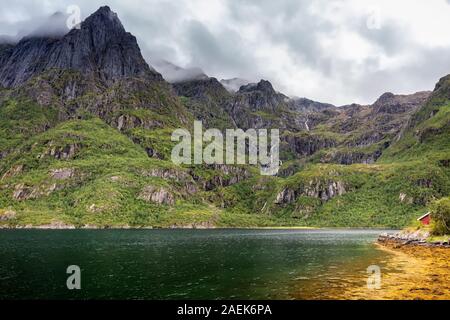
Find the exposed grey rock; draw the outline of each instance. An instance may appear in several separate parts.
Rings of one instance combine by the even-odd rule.
[[[32,186],[28,186],[22,183],[16,185],[12,195],[15,200],[21,201],[31,199],[36,199],[41,197],[50,195],[53,192],[59,190],[63,188],[63,186],[55,184],[48,185]]]
[[[57,146],[48,148],[44,153],[39,156],[41,158],[48,156],[54,157],[56,159],[61,160],[65,160],[72,159],[81,148],[81,144],[75,143],[74,144],[70,144],[62,147],[61,146]]]
[[[300,156],[309,156],[313,154],[322,149],[331,148],[337,146],[338,143],[334,139],[318,135],[308,134],[299,134],[297,135],[287,135],[282,137],[282,150],[288,150]]]
[[[142,175],[148,177],[157,177],[165,179],[170,179],[179,183],[183,185],[182,191],[187,194],[195,194],[198,190],[197,186],[192,176],[185,172],[180,170],[172,169],[155,168],[150,170],[142,172]]]
[[[191,176],[185,172],[180,170],[168,168],[167,169],[163,168],[153,168],[155,169],[145,170],[147,171],[142,171],[141,174],[146,177],[157,177],[165,179],[172,179],[178,182],[183,181],[189,179],[191,179]]]
[[[403,113],[407,111],[414,110],[424,104],[428,98],[431,93],[427,91],[422,92],[418,92],[414,94],[408,95],[396,95],[389,92],[384,94],[372,105],[373,113],[386,113],[390,114],[397,113]]]
[[[256,83],[251,83],[240,87],[239,92],[239,93],[250,92],[255,92],[257,91],[269,94],[270,95],[275,95],[276,93],[272,85],[269,81],[265,80],[261,80],[260,82]]]
[[[237,183],[248,178],[250,174],[245,168],[237,166],[222,164],[216,164],[212,165],[205,165],[206,169],[210,169],[215,170],[222,173],[216,174],[210,179],[206,180],[196,175],[194,171],[190,172],[195,181],[199,182],[204,190],[208,191],[216,189],[218,187],[226,187]]]
[[[63,168],[59,169],[52,169],[50,172],[50,174],[51,178],[59,180],[65,180],[69,179],[73,177],[75,173],[75,169],[71,168]]]
[[[226,98],[230,96],[226,90],[219,81],[215,78],[208,78],[204,79],[192,79],[188,81],[183,81],[175,83],[173,86],[176,92],[179,96],[183,96],[191,98],[195,98],[198,100],[204,100],[212,96],[217,99]]]
[[[279,205],[286,204],[294,203],[300,196],[305,196],[319,199],[323,201],[327,201],[337,196],[343,195],[347,192],[344,183],[340,181],[330,181],[312,180],[306,185],[300,187],[296,189],[292,187],[285,187],[282,191],[278,193],[274,203]]]
[[[174,205],[175,202],[175,198],[173,194],[165,188],[163,187],[157,187],[150,185],[145,187],[141,190],[141,191],[138,197],[138,198],[143,200],[145,201],[152,202],[157,204]]]
[[[277,204],[281,204],[290,203],[294,202],[297,197],[296,192],[293,190],[288,188],[284,188],[279,194],[278,192],[276,199],[274,203]]]
[[[143,119],[130,115],[120,115],[115,121],[116,123],[117,121],[116,126],[118,130],[123,131],[131,129],[138,127],[148,129],[153,129],[162,127],[162,125],[159,121],[152,119]]]
[[[0,180],[4,180],[15,176],[19,174],[23,171],[24,166],[21,164],[17,165],[15,165],[8,170],[2,177]]]
[[[197,79],[188,81],[178,82],[173,85],[175,91],[182,99],[184,105],[194,116],[197,120],[201,120],[205,128],[216,128],[223,129],[236,127],[234,121],[228,112],[229,107],[232,102],[232,96],[216,78],[207,78],[205,79]]]
[[[83,73],[93,73],[99,75],[101,79],[110,82],[123,77],[144,76],[162,80],[161,75],[147,65],[141,54],[135,37],[126,32],[116,14],[106,6],[98,10],[82,22],[80,29],[74,29],[60,38],[35,36],[26,37],[11,49],[0,55],[3,62],[0,66],[0,85],[7,87],[12,87],[20,85],[35,75],[51,69],[70,69],[79,71]]]
[[[422,230],[411,231],[407,230],[404,230],[394,234],[390,234],[384,233],[379,235],[378,240],[381,244],[392,245],[395,249],[403,246],[410,246],[433,247],[450,248],[450,239],[442,241],[429,241],[430,234],[428,231]]]

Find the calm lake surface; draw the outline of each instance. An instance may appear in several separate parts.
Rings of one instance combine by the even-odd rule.
[[[367,267],[374,265],[385,266],[389,259],[389,253],[378,249],[374,242],[382,230],[0,230],[0,299],[83,299],[87,298],[108,299],[304,299],[333,298],[333,292],[343,290],[348,286],[366,286]],[[81,269],[81,290],[68,290],[66,286],[67,277],[66,270],[69,265],[78,265]]]

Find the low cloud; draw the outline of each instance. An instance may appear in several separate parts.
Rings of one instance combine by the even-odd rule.
[[[197,79],[195,80],[206,79],[207,75],[199,68],[182,68],[171,63],[165,60],[156,59],[150,61],[151,65],[160,73],[162,74],[165,80],[171,83],[184,82],[182,81],[192,80]]]

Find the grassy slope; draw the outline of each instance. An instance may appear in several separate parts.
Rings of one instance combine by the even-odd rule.
[[[397,227],[408,225],[412,219],[423,213],[427,204],[435,197],[440,197],[449,193],[450,177],[448,170],[437,165],[433,166],[418,162],[403,164],[386,164],[364,165],[360,164],[348,166],[315,164],[307,166],[294,176],[285,179],[281,178],[273,178],[261,184],[261,181],[251,181],[242,183],[226,188],[223,192],[224,198],[227,202],[227,212],[235,214],[247,214],[256,213],[261,216],[270,215],[289,222],[289,224],[310,226],[357,227]],[[276,204],[276,195],[287,187],[296,190],[302,190],[311,183],[316,184],[320,181],[342,181],[346,187],[346,193],[326,201],[303,195],[298,197],[295,202],[286,204]],[[418,185],[418,181],[432,176],[433,188]],[[405,194],[405,200],[401,201],[400,194]]]
[[[348,166],[336,165],[314,164],[321,151],[308,160],[313,163],[300,164],[298,173],[286,179],[277,178],[266,185],[270,192],[261,192],[257,182],[240,184],[228,188],[224,193],[230,201],[227,211],[234,213],[245,213],[258,212],[288,219],[297,225],[349,227],[402,227],[408,225],[418,216],[424,212],[432,201],[450,195],[450,104],[442,91],[448,92],[441,88],[427,104],[414,115],[410,125],[399,140],[390,146],[376,164],[370,165],[357,164]],[[288,187],[301,191],[306,185],[320,181],[343,181],[348,191],[343,195],[324,201],[313,197],[299,196],[294,203],[281,205],[275,204],[276,194]]]
[[[57,122],[58,112],[56,108],[38,106],[38,104],[26,99],[6,99],[1,102],[0,113],[0,151],[7,151],[19,144],[36,133],[44,131],[47,128],[52,126]]]
[[[58,108],[42,107],[26,99],[5,99],[0,107],[0,151],[10,151],[0,162],[0,216],[12,211],[17,212],[14,218],[0,223],[40,225],[57,221],[78,225],[93,224],[103,226],[154,226],[158,227],[206,222],[221,226],[245,227],[249,226],[292,225],[358,227],[402,227],[423,212],[431,200],[450,195],[450,170],[448,164],[450,157],[450,104],[445,96],[437,95],[414,116],[410,125],[400,140],[390,146],[376,164],[347,166],[315,163],[314,157],[302,165],[298,173],[288,178],[255,176],[240,183],[224,188],[188,194],[185,185],[191,177],[186,174],[188,168],[174,166],[169,160],[171,145],[169,128],[154,129],[134,128],[120,132],[97,118],[87,115],[84,120],[72,120],[58,124]],[[302,195],[292,203],[276,204],[276,195],[287,187],[299,192],[311,183],[325,183],[339,181],[345,184],[346,193],[326,201]],[[175,205],[158,204],[138,199],[142,189],[149,185],[168,190],[175,198]],[[154,119],[170,124],[171,114],[136,108],[121,110],[120,114],[126,114],[145,121]],[[155,169],[179,171],[182,179],[165,179],[145,174]],[[57,159],[51,155],[52,150],[63,150],[71,145],[77,146],[74,156],[67,160]],[[13,194],[17,186],[34,191],[35,196],[25,200],[14,199]],[[65,168],[71,169],[75,173],[69,178],[63,180],[52,178],[52,171]],[[210,177],[219,173],[203,168],[194,168],[198,176]],[[145,147],[155,148],[164,160],[148,158]],[[21,168],[15,175],[10,169]]]
[[[71,120],[62,123],[53,128],[29,138],[0,162],[0,216],[12,211],[16,213],[15,218],[0,223],[14,225],[40,225],[58,222],[79,226],[86,225],[95,225],[104,227],[123,226],[144,226],[163,227],[207,223],[212,223],[219,226],[264,226],[281,224],[271,219],[250,219],[240,216],[229,216],[204,200],[206,196],[201,191],[195,194],[189,194],[186,190],[186,183],[196,184],[185,168],[176,166],[170,161],[149,158],[143,147],[134,143],[126,136],[97,118],[86,120]],[[146,185],[167,190],[175,197],[175,204],[158,204],[140,199],[140,193]],[[170,141],[170,132],[153,132],[140,129],[146,136],[159,135],[163,151]],[[71,145],[77,146],[75,154],[67,159],[56,159],[51,150],[68,150]],[[18,186],[26,190],[33,190],[36,195],[27,199],[19,200],[12,197]],[[70,178],[64,179],[53,178],[52,172],[63,169],[69,169],[74,173]],[[163,178],[150,174],[154,170],[174,172],[181,178]],[[199,175],[216,175],[220,173],[196,168]],[[12,174],[10,168],[21,168],[19,172]],[[169,139],[161,139],[165,135]]]

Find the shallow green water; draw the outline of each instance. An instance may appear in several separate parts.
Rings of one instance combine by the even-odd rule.
[[[77,299],[82,298],[117,299],[278,299],[323,298],[328,289],[364,276],[369,265],[384,265],[388,254],[376,248],[373,243],[381,230],[175,230],[0,230],[0,298],[49,298]],[[81,269],[81,290],[68,290],[66,286],[66,268],[70,265],[78,265]]]

